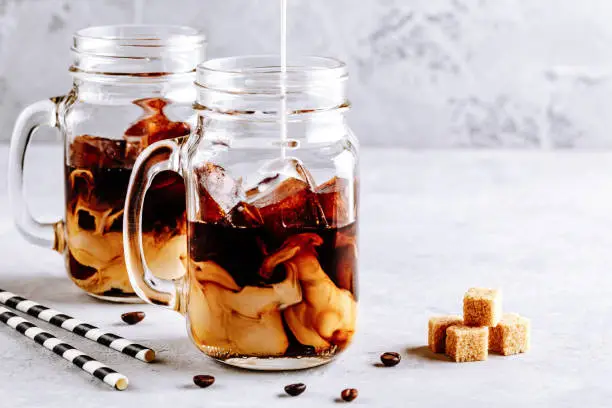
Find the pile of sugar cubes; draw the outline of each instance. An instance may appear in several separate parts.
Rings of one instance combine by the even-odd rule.
[[[502,314],[502,303],[501,292],[497,290],[481,288],[470,288],[464,297],[464,316],[448,316],[434,317],[429,320],[429,348],[435,353],[445,353],[456,362],[463,362],[482,361],[487,359],[489,350],[505,356],[528,352],[530,345],[530,320],[515,313]]]

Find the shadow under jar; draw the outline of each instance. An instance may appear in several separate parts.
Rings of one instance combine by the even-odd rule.
[[[358,163],[357,142],[346,123],[345,114],[349,107],[345,90],[348,73],[344,64],[336,60],[316,57],[298,59],[290,62],[283,86],[277,57],[257,56],[213,60],[199,66],[196,83],[198,90],[198,126],[191,138],[181,146],[171,141],[157,143],[146,149],[138,160],[131,178],[126,207],[124,242],[130,279],[139,296],[148,302],[169,307],[185,315],[190,336],[196,346],[208,356],[231,365],[254,370],[286,370],[307,368],[327,363],[350,344],[355,331],[357,312],[357,212],[358,208],[357,175]],[[139,247],[143,237],[140,217],[145,191],[153,175],[171,169],[184,177],[187,188],[188,248],[188,275],[172,281],[158,279],[149,270]],[[287,95],[286,138],[281,109],[283,95]]]
[[[141,151],[156,141],[171,139],[182,141],[188,136],[196,116],[192,107],[196,94],[193,84],[197,64],[204,60],[205,38],[201,32],[187,27],[133,25],[93,27],[81,30],[74,35],[72,75],[73,87],[67,95],[36,103],[23,111],[17,121],[11,142],[9,187],[15,220],[21,233],[32,243],[52,248],[64,255],[69,276],[75,284],[91,295],[108,301],[127,302],[140,301],[130,284],[125,265],[122,240],[124,202],[133,165]],[[185,187],[182,178],[172,172],[160,174],[152,182],[143,211],[144,251],[155,273],[162,277],[173,278],[185,273],[182,259],[186,256],[186,222]],[[52,224],[41,224],[28,213],[23,192],[23,160],[33,131],[42,124],[58,128],[63,137],[65,153],[65,220]]]

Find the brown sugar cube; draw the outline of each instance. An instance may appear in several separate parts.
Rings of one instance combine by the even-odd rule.
[[[449,327],[455,325],[463,324],[463,318],[459,316],[452,315],[448,316],[433,317],[429,319],[428,345],[432,352],[437,353],[444,353],[446,344],[446,332]]]
[[[528,351],[530,347],[530,320],[515,313],[503,314],[503,317],[497,326],[489,328],[489,350],[506,356],[520,353],[524,353]]]
[[[487,327],[474,327],[461,325],[452,326],[447,329],[446,348],[446,354],[456,362],[464,362],[483,361],[487,359],[489,342],[488,336],[489,332]]]
[[[484,326],[491,327],[495,326],[499,323],[502,316],[502,303],[501,292],[493,289],[477,288],[470,288],[464,297],[464,320],[466,325],[471,326]]]

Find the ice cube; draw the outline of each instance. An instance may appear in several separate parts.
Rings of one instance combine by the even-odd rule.
[[[163,111],[164,107],[169,104],[166,100],[159,98],[147,98],[134,101],[133,103],[141,107],[144,111],[142,118],[130,126],[125,132],[124,137],[128,140],[139,140],[143,149],[149,145],[161,140],[176,138],[189,135],[190,131],[190,126],[182,122],[174,122],[169,119]]]
[[[321,207],[314,192],[314,183],[311,175],[298,159],[292,158],[273,160],[259,171],[264,178],[258,185],[246,192],[248,203],[258,208],[265,225],[272,230],[280,232],[285,228],[321,227],[328,225]]]
[[[260,212],[258,208],[252,205],[245,202],[240,202],[232,209],[228,215],[228,217],[232,225],[236,227],[258,227],[263,225],[263,219]]]
[[[87,135],[76,136],[70,145],[69,154],[69,165],[79,168],[90,168],[131,167],[131,163],[127,163],[125,156],[126,142],[123,140],[115,140],[99,137]]]
[[[145,98],[133,101],[134,104],[142,108],[147,116],[153,116],[157,114],[163,114],[163,109],[168,105],[168,101],[162,98]]]
[[[259,169],[259,173],[261,176],[260,180],[256,186],[247,192],[247,196],[250,202],[257,200],[260,196],[264,196],[274,189],[285,180],[292,178],[303,181],[312,192],[316,187],[313,177],[299,159],[291,157],[288,158],[271,160]]]
[[[217,223],[225,219],[227,214],[239,204],[245,197],[242,187],[241,180],[235,180],[221,167],[212,163],[207,163],[196,170],[196,174],[200,198],[200,212],[203,221]]]
[[[317,197],[327,221],[334,226],[343,226],[348,224],[354,220],[355,216],[353,208],[351,205],[352,200],[350,193],[350,185],[347,179],[336,177],[333,178],[316,188]]]
[[[290,178],[280,183],[277,188],[271,191],[266,195],[251,203],[260,209],[260,213],[265,224],[273,229],[301,227],[317,227],[323,222],[317,207],[316,197],[309,188],[307,184],[300,180],[294,178]]]
[[[124,139],[126,144],[125,147],[125,160],[130,163],[134,163],[139,155],[144,149],[143,145],[142,145],[140,137],[128,137],[124,135]]]

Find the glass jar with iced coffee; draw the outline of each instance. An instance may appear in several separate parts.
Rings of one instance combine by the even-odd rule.
[[[277,57],[261,56],[213,60],[198,66],[197,90],[198,127],[186,144],[180,145],[172,140],[156,143],[143,152],[132,174],[126,206],[125,250],[130,278],[139,295],[148,302],[169,307],[185,315],[191,339],[200,350],[212,358],[243,368],[263,370],[301,369],[329,362],[349,345],[355,332],[357,312],[357,214],[358,210],[357,177],[357,142],[346,123],[345,114],[349,107],[346,95],[347,68],[340,61],[323,58],[300,58],[290,63],[286,74],[280,74]],[[142,206],[151,177],[168,169],[181,174],[187,187],[188,250],[187,275],[173,281],[160,279],[152,274],[140,249],[145,237],[141,221]]]
[[[192,107],[196,94],[193,84],[197,64],[204,60],[205,38],[201,32],[187,27],[133,25],[94,27],[81,30],[74,35],[72,51],[73,61],[70,71],[73,78],[73,87],[67,95],[36,103],[23,111],[16,124],[11,145],[9,184],[15,220],[21,233],[32,243],[52,248],[64,255],[69,276],[76,285],[92,295],[106,300],[127,302],[140,301],[130,284],[125,265],[122,241],[124,202],[132,169],[140,151],[160,140],[184,140],[196,121]],[[152,182],[143,211],[143,244],[145,255],[153,270],[159,276],[171,278],[185,274],[183,260],[186,256],[186,223],[185,188],[182,178],[172,172],[160,173]],[[28,211],[23,192],[23,169],[25,153],[34,130],[41,125],[56,127],[63,137],[65,151],[65,218],[60,222],[47,224],[36,221]]]

